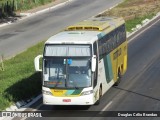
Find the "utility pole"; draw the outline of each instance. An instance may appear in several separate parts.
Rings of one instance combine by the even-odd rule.
[[[2,54],[1,57],[1,70],[4,71],[4,67],[3,58],[4,58]]]

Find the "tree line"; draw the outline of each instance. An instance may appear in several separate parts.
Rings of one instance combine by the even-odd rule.
[[[0,0],[0,18],[2,18],[10,16],[14,16],[14,12],[15,8],[14,3],[16,1],[12,0],[6,0],[4,1]]]

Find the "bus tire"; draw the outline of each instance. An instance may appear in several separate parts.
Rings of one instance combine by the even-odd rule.
[[[122,76],[120,71],[119,73],[118,71],[118,78],[114,85],[114,86],[118,86],[120,84]]]
[[[102,95],[102,88],[100,86],[99,91],[99,98],[96,102],[95,105],[99,105],[100,103],[100,102]]]

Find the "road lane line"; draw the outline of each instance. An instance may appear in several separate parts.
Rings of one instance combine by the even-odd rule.
[[[112,101],[111,101],[101,110],[102,111],[98,113],[101,114],[109,108],[109,106],[114,102]]]

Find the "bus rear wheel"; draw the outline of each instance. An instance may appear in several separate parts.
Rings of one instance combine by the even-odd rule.
[[[114,86],[118,86],[120,84],[122,76],[121,72],[119,70],[118,74],[118,78],[114,85]]]

